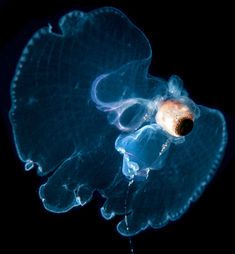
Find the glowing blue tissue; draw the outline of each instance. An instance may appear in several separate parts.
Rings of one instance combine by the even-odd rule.
[[[91,200],[93,192],[98,191],[106,200],[101,210],[103,217],[109,219],[116,215],[122,215],[123,219],[117,226],[119,233],[125,236],[135,235],[148,227],[161,228],[170,221],[178,219],[187,209],[192,201],[197,199],[216,171],[222,159],[226,143],[226,125],[223,115],[217,110],[197,105],[189,99],[180,78],[173,76],[167,81],[150,75],[148,71],[152,56],[150,44],[144,34],[118,10],[110,7],[98,9],[88,13],[73,11],[62,17],[59,22],[60,33],[54,33],[50,26],[41,29],[35,33],[24,49],[18,64],[11,88],[12,106],[10,112],[10,118],[13,129],[15,142],[19,157],[25,164],[25,170],[30,170],[36,167],[39,175],[48,175],[48,180],[39,188],[39,194],[45,208],[56,213],[65,212],[76,206],[82,206]]]

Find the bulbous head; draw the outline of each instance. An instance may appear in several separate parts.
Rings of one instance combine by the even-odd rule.
[[[185,103],[175,99],[168,99],[159,103],[157,113],[155,117],[156,123],[161,126],[164,130],[173,136],[177,137],[184,136],[190,133],[193,128],[194,122],[194,113],[190,107]]]

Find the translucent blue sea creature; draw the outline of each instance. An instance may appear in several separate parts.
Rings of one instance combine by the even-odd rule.
[[[50,211],[58,213],[65,212],[76,206],[82,206],[91,200],[94,191],[98,191],[106,200],[101,210],[103,217],[109,219],[116,215],[122,215],[123,219],[117,226],[118,232],[125,236],[134,235],[148,227],[161,228],[170,221],[178,219],[187,209],[192,201],[197,199],[216,171],[222,159],[226,144],[226,124],[223,116],[219,111],[195,104],[188,96],[179,77],[173,76],[166,80],[152,76],[148,72],[152,54],[149,42],[143,33],[119,10],[109,7],[95,10],[88,13],[74,11],[63,16],[59,22],[60,33],[53,32],[51,26],[43,28],[36,32],[26,46],[19,61],[11,88],[12,106],[10,112],[10,118],[13,129],[15,143],[19,157],[25,164],[25,170],[36,168],[39,175],[48,175],[48,180],[39,188],[39,194],[45,208]]]

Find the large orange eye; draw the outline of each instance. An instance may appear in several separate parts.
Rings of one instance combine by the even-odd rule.
[[[158,107],[158,111],[155,118],[156,122],[167,132],[172,135],[176,137],[184,136],[188,134],[192,130],[194,122],[194,115],[191,109],[185,104],[179,101],[173,99],[169,99],[162,102]]]

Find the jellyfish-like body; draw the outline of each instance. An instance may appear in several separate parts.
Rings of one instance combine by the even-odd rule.
[[[216,171],[221,161],[226,144],[226,125],[223,115],[217,110],[197,105],[189,99],[182,82],[177,76],[172,76],[168,81],[149,75],[148,70],[151,60],[151,47],[143,33],[119,10],[109,7],[95,10],[88,13],[74,11],[63,16],[59,22],[60,34],[54,33],[49,25],[35,33],[25,48],[19,61],[11,86],[12,107],[10,111],[10,118],[13,129],[15,142],[19,157],[25,164],[25,169],[30,171],[36,164],[39,175],[50,175],[47,181],[39,188],[39,194],[45,208],[56,213],[65,212],[76,206],[84,205],[92,198],[92,194],[96,189],[106,200],[100,211],[105,219],[109,219],[116,215],[123,215],[123,219],[117,226],[119,233],[126,236],[134,235],[148,227],[158,228],[166,225],[168,221],[177,219],[186,211],[192,201],[198,198],[204,188]]]

